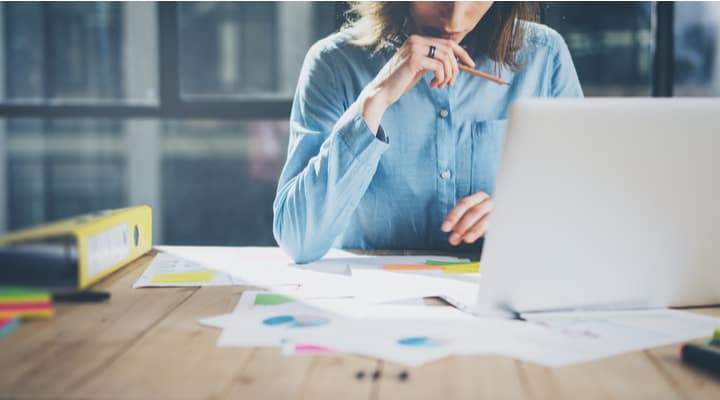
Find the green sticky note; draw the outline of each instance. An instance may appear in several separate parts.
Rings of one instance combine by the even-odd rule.
[[[193,272],[171,273],[158,274],[154,275],[151,281],[152,284],[177,284],[200,283],[207,283],[212,281],[214,275],[214,271],[197,271]]]
[[[720,346],[720,328],[716,328],[714,331],[714,333],[710,341],[711,343],[711,344]]]
[[[474,264],[478,264],[478,262],[458,261],[443,261],[427,259],[425,263],[427,265],[447,266],[460,265]]]
[[[277,305],[289,303],[296,301],[292,298],[284,295],[279,294],[265,293],[258,293],[255,298],[254,305]]]
[[[35,290],[20,288],[0,288],[0,301],[4,302],[27,301],[45,302],[50,300],[50,293],[47,291]]]

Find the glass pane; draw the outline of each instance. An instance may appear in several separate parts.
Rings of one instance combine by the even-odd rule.
[[[674,65],[674,96],[720,96],[720,3],[714,2],[675,2],[674,43],[675,60]]]
[[[125,206],[125,157],[123,150],[122,126],[118,121],[100,120],[61,120],[11,119],[3,122],[6,134],[7,150],[7,187],[1,191],[8,194],[8,229],[16,229],[91,211]]]
[[[651,29],[652,5],[648,2],[582,2],[550,2],[542,7],[543,22],[557,30],[565,39],[572,55],[582,86],[586,96],[647,96],[651,94],[651,85],[653,50],[653,38]]]
[[[268,98],[289,98],[293,93],[305,53],[314,42],[332,32],[335,27],[334,13],[336,5],[332,2],[246,2],[234,3],[184,2],[179,4],[180,80],[181,96],[188,99],[261,97]]]
[[[157,100],[157,31],[155,4],[146,2],[101,2],[69,3],[9,2],[0,4],[0,33],[0,68],[5,73],[0,87],[0,101],[7,103],[108,103],[155,104]]]
[[[222,121],[175,121],[167,124],[162,139],[162,166],[161,171],[165,242],[201,245],[275,245],[272,230],[272,207],[277,183],[286,155],[288,124],[286,120],[241,122]]]
[[[34,225],[82,213],[146,203],[153,208],[155,243],[209,245],[275,245],[272,233],[272,206],[277,182],[286,154],[288,121],[248,121],[244,122],[200,120],[164,121],[148,119],[118,120],[91,119],[73,120],[10,119],[0,121],[0,192],[6,205],[0,208],[0,232]]]

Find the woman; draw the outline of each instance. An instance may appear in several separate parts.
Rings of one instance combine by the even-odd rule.
[[[555,31],[527,20],[533,19],[535,7],[520,3],[464,2],[412,2],[408,3],[359,3],[353,7],[359,18],[339,32],[319,41],[309,50],[301,72],[291,114],[288,157],[279,181],[274,207],[274,236],[282,248],[297,262],[309,262],[320,258],[332,247],[360,249],[414,249],[447,250],[462,246],[460,250],[479,252],[492,208],[492,194],[508,109],[514,100],[525,97],[583,96],[567,46]],[[483,71],[499,73],[510,85],[500,85],[458,70],[459,62]]]

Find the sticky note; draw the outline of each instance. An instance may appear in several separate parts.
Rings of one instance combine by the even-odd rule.
[[[714,331],[712,338],[710,340],[710,344],[718,346],[720,346],[720,328],[716,328]]]
[[[478,262],[458,261],[444,261],[428,259],[425,263],[427,265],[448,266],[459,265],[474,264],[478,264]]]
[[[473,273],[477,273],[479,272],[479,268],[475,267],[477,268],[470,268],[450,269],[444,269],[443,272],[452,274],[454,273],[458,274]]]
[[[387,270],[410,271],[430,271],[435,270],[447,273],[475,273],[479,272],[479,262],[455,262],[449,263],[438,261],[429,260],[424,264],[392,264],[384,265],[383,269]],[[431,262],[434,264],[426,264]]]
[[[31,304],[8,304],[0,305],[0,318],[4,319],[7,318],[18,318],[41,317],[50,317],[54,315],[54,310],[51,303],[45,303],[35,304],[29,303]]]
[[[419,264],[389,264],[383,266],[383,269],[388,270],[443,270],[442,266],[431,265]]]
[[[2,288],[0,291],[0,303],[13,303],[36,302],[46,302],[50,301],[50,293],[46,291],[34,290],[19,288]]]
[[[170,284],[193,283],[207,283],[212,281],[214,275],[214,271],[195,271],[193,272],[167,273],[153,275],[151,283],[155,284]]]
[[[13,318],[11,319],[6,319],[0,320],[0,337],[7,335],[19,326],[19,320]]]
[[[16,322],[16,319],[14,318],[3,318],[1,319],[0,320],[0,329],[1,329]]]
[[[293,298],[283,295],[279,294],[267,293],[257,293],[254,302],[255,305],[277,305],[294,302],[295,301]]]
[[[5,311],[24,311],[29,310],[50,309],[52,308],[52,304],[48,302],[29,302],[25,303],[0,303],[0,312]]]
[[[473,262],[475,263],[470,263],[450,265],[443,267],[443,272],[448,273],[479,273],[479,262]]]

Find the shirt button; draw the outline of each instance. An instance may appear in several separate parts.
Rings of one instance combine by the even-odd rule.
[[[439,114],[441,118],[446,118],[449,114],[448,110],[443,108],[443,109],[440,110]]]
[[[450,178],[451,174],[449,170],[444,170],[440,175],[441,178],[445,180],[449,178]]]

